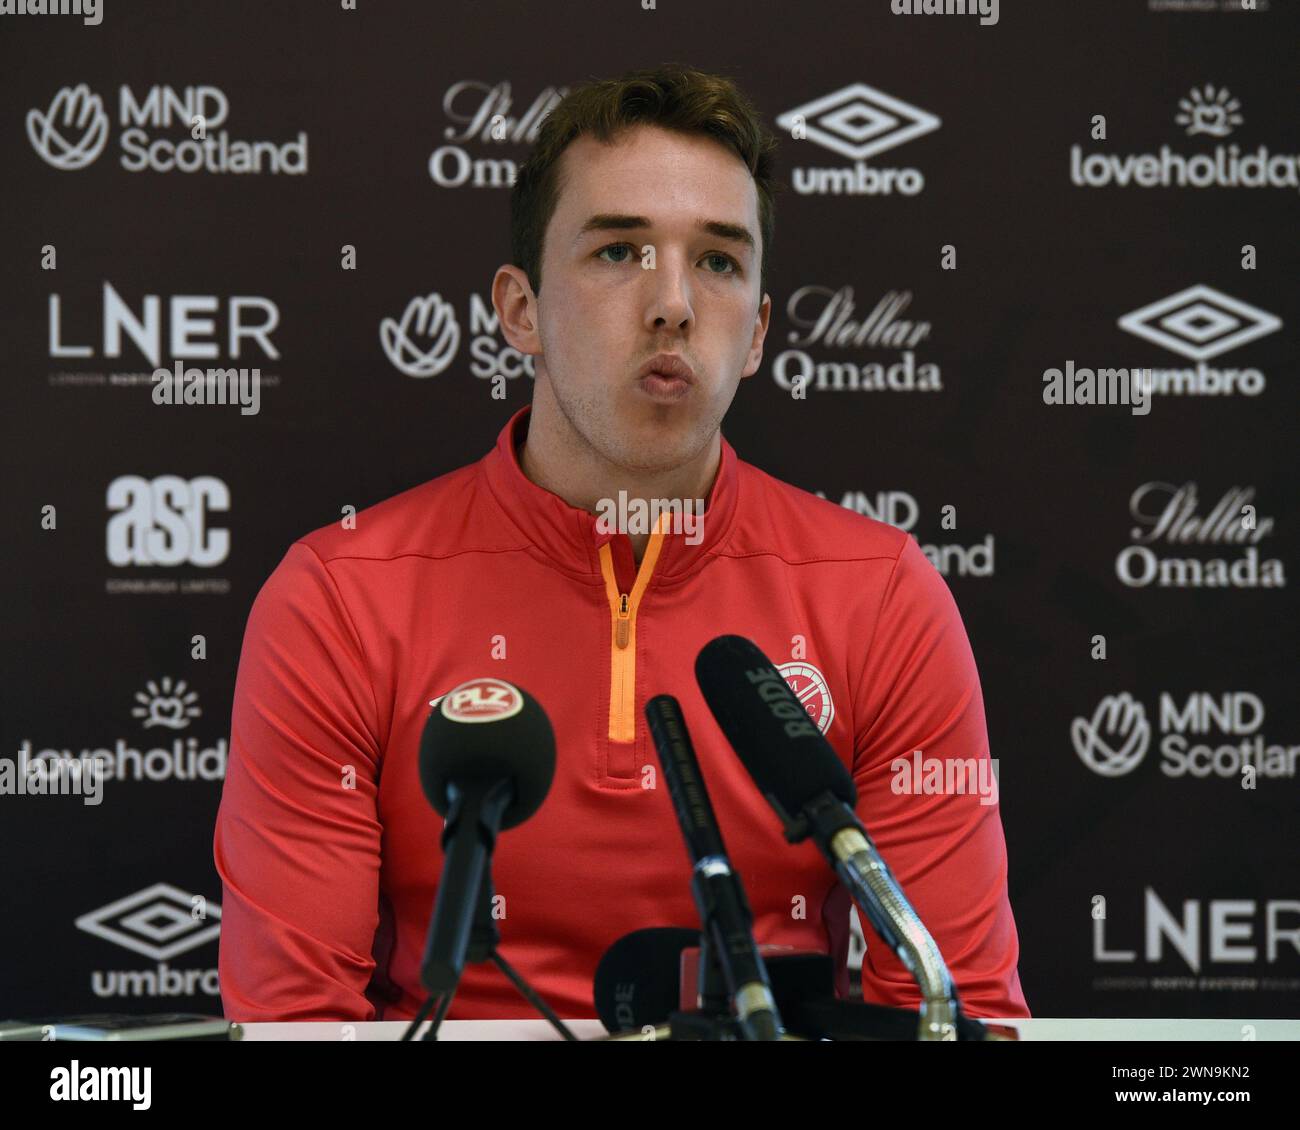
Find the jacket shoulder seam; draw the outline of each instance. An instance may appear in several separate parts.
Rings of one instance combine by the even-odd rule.
[[[764,556],[773,556],[790,565],[814,564],[832,562],[841,562],[848,563],[883,559],[893,560],[896,565],[903,547],[900,543],[899,551],[895,553],[887,552],[870,552],[861,554],[841,555],[828,554],[792,559],[780,551],[768,549],[743,551],[716,552],[715,556],[721,557],[740,558]]]
[[[365,677],[372,699],[372,703],[377,723],[381,715],[371,673],[372,668],[365,654],[364,641],[345,599],[341,589],[329,569],[329,565],[304,538],[294,544],[303,546],[320,564],[334,592],[335,596],[357,643],[357,647],[366,666]],[[387,746],[389,733],[380,749],[380,771],[382,771],[382,752]]]

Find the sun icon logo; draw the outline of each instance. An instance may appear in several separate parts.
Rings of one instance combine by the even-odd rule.
[[[1217,90],[1208,84],[1202,89],[1193,88],[1188,96],[1179,101],[1180,112],[1175,118],[1176,123],[1185,127],[1186,134],[1190,136],[1201,133],[1216,137],[1226,137],[1244,120],[1239,112],[1240,104],[1224,87]]]
[[[139,705],[132,709],[132,716],[143,719],[143,728],[162,726],[174,729],[182,729],[189,725],[191,719],[200,716],[202,710],[196,705],[198,694],[190,689],[184,680],[173,681],[168,677],[163,677],[159,682],[151,681],[147,684],[147,692],[137,692],[135,698]]]

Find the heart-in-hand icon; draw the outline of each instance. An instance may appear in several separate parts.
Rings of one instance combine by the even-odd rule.
[[[183,728],[186,724],[185,708],[181,699],[175,696],[167,697],[160,696],[151,700],[149,707],[149,716],[144,724],[144,728],[160,725],[175,729]]]

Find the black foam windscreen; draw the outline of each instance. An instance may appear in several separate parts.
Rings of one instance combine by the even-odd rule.
[[[776,801],[787,814],[797,813],[814,797],[828,790],[851,807],[856,801],[856,788],[849,772],[775,666],[752,641],[734,634],[717,637],[700,651],[695,664],[696,677],[702,693],[719,726],[763,794]]]
[[[916,1041],[920,1014],[915,1009],[865,1003],[860,1000],[837,999],[834,990],[834,964],[827,954],[798,951],[786,954],[772,952],[765,957],[772,991],[787,1031],[807,1039]],[[594,979],[594,1001],[599,1019],[610,1034],[666,1025],[669,1015],[680,1010],[680,967],[682,950],[700,944],[697,930],[675,927],[651,927],[625,935],[612,944],[599,962]],[[958,1013],[957,1026],[960,1040],[983,1040],[988,1036],[982,1023]]]
[[[553,729],[541,705],[523,689],[495,677],[470,680],[445,694],[432,711],[423,730],[419,754],[419,771],[422,788],[436,812],[446,817],[449,805],[447,785],[453,782],[462,787],[470,783],[489,785],[507,779],[514,783],[514,797],[502,817],[501,830],[511,828],[529,818],[541,805],[549,791],[555,771],[556,751]]]
[[[680,962],[682,950],[700,944],[700,930],[680,927],[649,927],[632,932],[616,940],[603,955],[595,971],[593,993],[597,1015],[608,1032],[621,1032],[665,1024],[670,1013],[678,1010],[680,994]]]
[[[681,952],[700,943],[699,930],[675,927],[652,927],[633,932],[616,940],[601,958],[594,979],[594,1001],[599,1019],[609,1033],[635,1031],[647,1026],[657,1027],[666,1023],[671,1013],[679,1011]],[[914,1036],[917,1023],[915,1013],[837,1002],[834,995],[834,970],[832,959],[825,954],[795,951],[787,954],[771,953],[765,957],[773,993],[783,1017],[788,1021],[787,1009],[800,1021],[788,1028],[816,1038],[842,1028],[851,1032],[854,1027],[882,1021],[893,1038],[907,1039]]]

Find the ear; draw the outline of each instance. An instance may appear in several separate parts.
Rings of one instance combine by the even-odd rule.
[[[764,342],[769,323],[771,304],[770,295],[765,293],[761,302],[756,318],[750,349],[741,378],[749,377],[756,372],[761,362]]]
[[[525,355],[541,355],[542,349],[538,323],[537,300],[526,273],[514,265],[504,264],[498,268],[493,280],[491,294],[493,306],[498,318],[501,332],[510,346]]]

